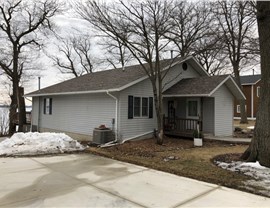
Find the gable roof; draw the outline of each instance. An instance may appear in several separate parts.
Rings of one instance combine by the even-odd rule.
[[[120,91],[147,78],[148,78],[145,73],[141,65],[133,65],[131,66],[127,66],[124,70],[121,68],[114,69],[96,72],[88,74],[75,78],[59,83],[25,95],[26,97],[45,96],[50,95],[79,94],[94,93],[110,91]],[[201,75],[209,75],[199,64],[193,56],[182,58],[169,59],[161,61],[161,66],[165,71],[166,67],[171,67],[182,62],[187,61],[192,65],[196,65],[195,70],[196,68]],[[147,67],[148,67],[148,64],[143,64]]]
[[[258,75],[254,75],[240,76],[240,79],[241,85],[254,85],[261,80],[261,76],[259,73]]]
[[[225,84],[236,98],[241,99],[245,99],[244,95],[235,82],[233,78],[229,75],[222,75],[220,76],[212,76],[208,77],[206,76],[194,78],[190,78],[184,79],[181,80],[163,93],[164,98],[165,97],[208,97],[213,95],[219,88],[221,85]]]

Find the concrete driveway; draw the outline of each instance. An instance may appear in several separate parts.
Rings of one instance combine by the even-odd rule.
[[[218,186],[166,173],[97,156],[86,154],[79,154],[75,155],[69,155],[42,157],[20,158],[0,158],[0,207],[270,207],[270,199]]]

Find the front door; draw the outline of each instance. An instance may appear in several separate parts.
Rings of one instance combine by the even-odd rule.
[[[174,101],[168,101],[168,123],[172,129],[174,129],[175,121],[175,114]]]

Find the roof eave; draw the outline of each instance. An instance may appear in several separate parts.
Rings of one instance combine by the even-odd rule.
[[[245,100],[246,98],[242,91],[238,86],[234,80],[229,74],[217,87],[213,90],[212,91],[209,95],[211,96],[224,84],[229,80],[233,83],[233,86],[237,88],[237,90],[240,94],[241,97],[240,100],[243,99]]]
[[[210,97],[210,94],[169,94],[167,95],[163,95],[164,98],[169,97]]]
[[[85,91],[68,92],[52,93],[45,93],[31,94],[27,94],[22,97],[36,97],[49,96],[66,95],[71,95],[88,94],[102,93],[113,92],[117,92],[120,90],[118,89],[107,89],[103,90],[99,90]]]

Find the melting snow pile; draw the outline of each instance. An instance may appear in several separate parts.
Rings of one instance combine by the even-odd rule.
[[[41,154],[60,153],[83,150],[84,148],[82,145],[65,134],[61,133],[39,133],[35,132],[35,133],[30,132],[28,133],[16,133],[10,138],[5,139],[4,141],[0,142],[0,155],[32,155]]]
[[[250,163],[240,162],[234,162],[228,163],[216,161],[216,164],[220,167],[231,171],[238,172],[242,173],[248,176],[250,176],[255,179],[249,180],[244,182],[245,187],[250,189],[251,190],[256,189],[256,190],[260,189],[259,193],[260,192],[265,195],[270,196],[270,168],[265,167],[260,165],[259,162],[254,163],[248,162]]]

